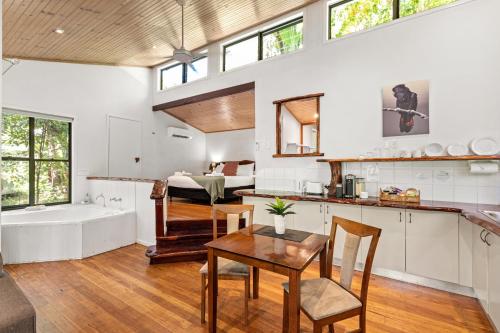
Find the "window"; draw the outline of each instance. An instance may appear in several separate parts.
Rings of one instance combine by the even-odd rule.
[[[235,68],[264,59],[294,51],[303,47],[303,18],[299,17],[279,25],[228,44],[223,46],[223,71],[229,70]]]
[[[2,209],[20,208],[33,205],[46,204],[59,204],[71,202],[71,123],[66,121],[31,117],[22,114],[4,113],[2,117],[3,121],[2,142]]]
[[[160,89],[162,90],[171,88],[185,83],[190,82],[203,78],[207,76],[207,72],[208,60],[207,55],[194,61],[190,64],[184,64],[180,63],[161,69],[160,74]]]
[[[347,35],[351,33],[368,29],[378,25],[423,11],[454,2],[455,0],[346,0],[333,3],[329,7],[329,22],[330,26],[329,33],[329,39],[338,38]]]

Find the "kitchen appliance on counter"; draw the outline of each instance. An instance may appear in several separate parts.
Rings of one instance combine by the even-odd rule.
[[[344,197],[350,199],[354,199],[356,195],[356,176],[352,174],[347,174],[344,179],[345,188],[344,191]]]
[[[308,194],[315,194],[319,195],[323,194],[323,184],[320,182],[306,181],[305,186],[305,192]]]

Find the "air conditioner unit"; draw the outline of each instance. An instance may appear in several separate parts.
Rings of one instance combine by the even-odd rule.
[[[189,130],[181,128],[173,127],[168,127],[167,130],[167,135],[168,137],[172,137],[184,139],[192,139],[192,135],[190,134]]]

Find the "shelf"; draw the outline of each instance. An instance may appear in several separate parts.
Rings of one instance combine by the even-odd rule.
[[[302,154],[299,153],[295,154],[273,154],[273,158],[280,158],[297,157],[315,157],[324,156],[324,153],[304,153]],[[319,159],[318,161],[320,161]]]
[[[500,155],[486,155],[482,156],[478,155],[468,155],[464,156],[438,156],[432,157],[428,156],[424,157],[406,158],[351,158],[327,159],[317,159],[317,162],[375,162],[391,162],[430,161],[457,161],[480,160],[500,160]]]

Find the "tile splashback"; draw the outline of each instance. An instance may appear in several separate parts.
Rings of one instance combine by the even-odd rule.
[[[420,162],[343,163],[343,174],[353,174],[366,180],[366,188],[370,196],[377,196],[379,188],[392,185],[402,188],[414,187],[420,190],[422,199],[430,200],[479,203],[484,204],[500,204],[500,173],[484,175],[470,173],[468,162],[464,161],[424,161]],[[321,164],[315,168],[272,168],[262,169],[257,172],[256,183],[256,188],[261,189],[273,190],[294,191],[299,182],[306,180],[317,181],[328,184],[330,177],[329,165]]]

